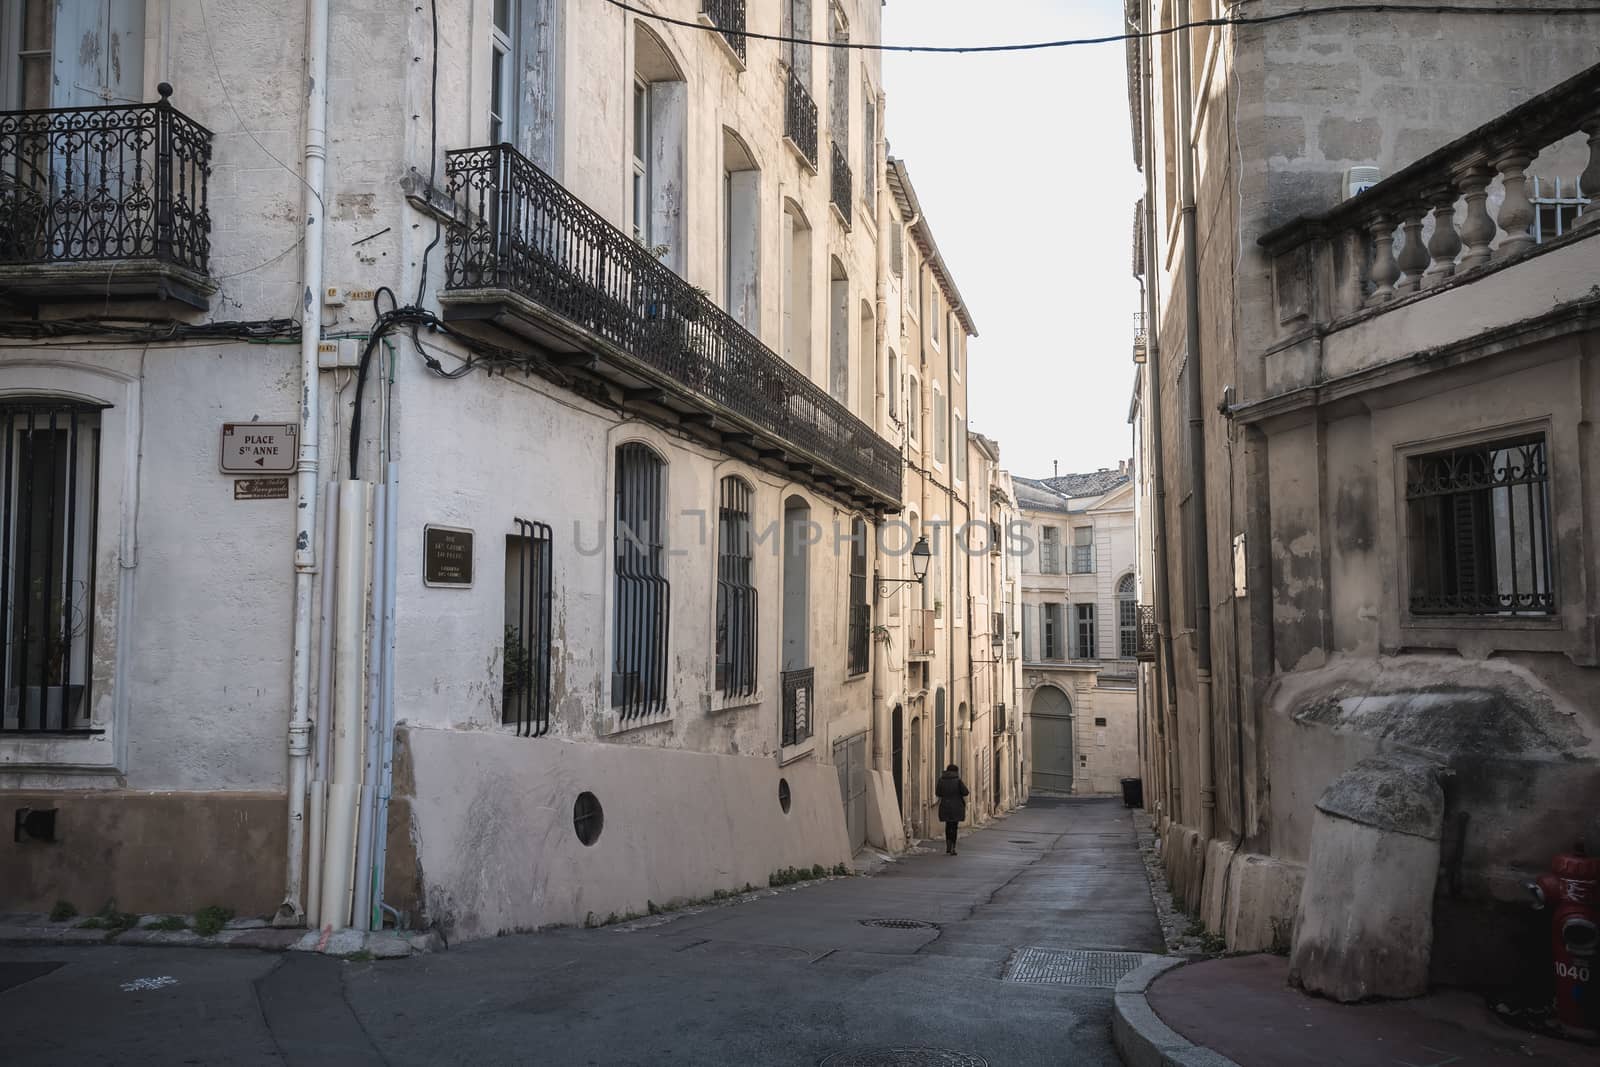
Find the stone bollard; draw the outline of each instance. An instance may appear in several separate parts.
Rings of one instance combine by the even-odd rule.
[[[1382,755],[1363,760],[1334,780],[1317,802],[1310,856],[1293,937],[1290,983],[1340,1002],[1420,996],[1427,991],[1432,942],[1433,899],[1439,866],[1444,800],[1438,765],[1417,757]]]

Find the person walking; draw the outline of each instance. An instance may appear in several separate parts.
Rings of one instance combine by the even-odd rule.
[[[967,786],[961,780],[958,768],[955,764],[950,764],[936,783],[936,795],[939,800],[938,815],[945,825],[947,849],[947,855],[957,855],[956,844],[959,824],[966,818],[966,798],[970,792]]]

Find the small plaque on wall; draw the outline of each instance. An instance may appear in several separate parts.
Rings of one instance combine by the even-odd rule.
[[[424,531],[424,585],[432,587],[466,588],[471,586],[473,573],[473,530],[426,524]]]

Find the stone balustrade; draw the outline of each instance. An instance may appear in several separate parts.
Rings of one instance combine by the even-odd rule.
[[[1291,335],[1328,326],[1445,287],[1533,253],[1537,247],[1532,231],[1536,211],[1529,192],[1529,168],[1542,151],[1580,132],[1587,135],[1589,156],[1579,184],[1591,196],[1600,191],[1600,68],[1599,64],[1454,141],[1321,215],[1299,218],[1264,235],[1258,242],[1271,259],[1278,326]],[[1600,231],[1600,203],[1591,204],[1572,231],[1547,246],[1583,239]]]

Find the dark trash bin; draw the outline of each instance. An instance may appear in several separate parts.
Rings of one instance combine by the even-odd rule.
[[[1125,807],[1143,809],[1142,780],[1138,778],[1124,778],[1120,780],[1123,800]]]

